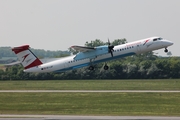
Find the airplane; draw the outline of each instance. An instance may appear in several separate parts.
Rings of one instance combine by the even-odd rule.
[[[130,42],[125,44],[114,46],[110,44],[109,39],[108,40],[108,45],[106,45],[95,47],[91,47],[79,46],[75,45],[70,47],[80,52],[75,55],[57,59],[49,62],[43,62],[29,49],[29,45],[25,45],[17,47],[12,48],[12,50],[17,56],[24,68],[24,72],[41,72],[39,73],[48,72],[62,72],[75,69],[80,68],[87,66],[89,70],[94,70],[94,65],[98,63],[104,62],[115,59],[133,55],[147,52],[159,49],[165,48],[164,52],[168,52],[167,46],[168,47],[174,44],[172,42],[168,40],[167,40],[160,37],[152,37],[144,39],[133,42]],[[108,71],[109,67],[106,63],[103,68]]]

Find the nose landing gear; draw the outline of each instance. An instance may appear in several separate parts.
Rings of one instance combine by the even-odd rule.
[[[166,47],[164,51],[165,52],[166,52],[167,54],[168,50]]]

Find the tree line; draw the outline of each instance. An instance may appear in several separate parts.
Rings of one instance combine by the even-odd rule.
[[[37,49],[30,48],[32,52],[36,54],[39,58],[43,58],[56,57],[61,57],[65,55],[65,56],[70,55],[70,52],[68,51],[60,51],[62,50],[53,51],[49,50]],[[4,57],[16,57],[16,55],[12,52],[11,47],[0,47],[0,59]]]
[[[153,52],[147,52],[149,53],[140,54],[114,60],[107,62],[108,66],[110,67],[108,71],[103,69],[103,64],[105,63],[96,64],[95,66],[95,70],[91,71],[86,67],[78,69],[68,71],[61,73],[24,73],[23,71],[23,67],[20,65],[9,67],[4,70],[0,70],[0,80],[57,80],[84,79],[163,79],[180,78],[180,58],[178,57],[159,57],[153,54]],[[87,42],[86,41],[85,46],[86,46],[92,47],[106,44],[108,43],[105,43],[100,40],[96,39],[95,41]],[[123,44],[127,42],[126,39],[117,39],[112,42],[112,45]],[[78,52],[71,49],[68,50],[74,53]]]

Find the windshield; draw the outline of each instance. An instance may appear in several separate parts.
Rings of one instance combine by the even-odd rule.
[[[164,38],[154,38],[153,41],[162,40]]]

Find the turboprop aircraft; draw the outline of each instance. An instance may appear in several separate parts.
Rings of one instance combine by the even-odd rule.
[[[25,45],[17,47],[12,48],[12,49],[24,67],[24,72],[61,72],[65,71],[79,68],[83,67],[88,66],[89,70],[93,70],[94,68],[94,64],[96,64],[102,62],[106,62],[106,61],[124,57],[147,52],[159,49],[165,48],[164,52],[168,52],[168,51],[167,47],[173,45],[173,42],[167,40],[160,37],[150,37],[152,38],[148,38],[120,45],[114,46],[110,44],[109,39],[108,41],[108,45],[101,46],[95,47],[74,46],[72,46],[72,48],[78,51],[79,51],[79,53],[75,55],[62,58],[56,59],[53,61],[48,62],[44,63],[39,59],[36,56],[29,48],[29,45]],[[106,69],[107,71],[109,67],[106,63],[104,66],[105,71]]]

